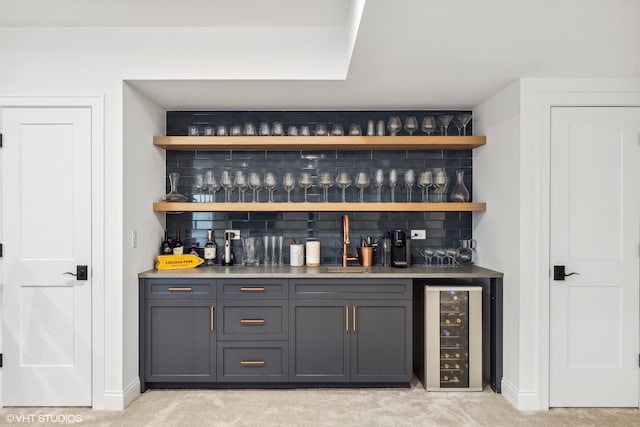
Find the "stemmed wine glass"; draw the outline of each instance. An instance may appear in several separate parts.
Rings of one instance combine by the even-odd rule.
[[[216,202],[216,192],[220,189],[220,184],[215,176],[211,170],[207,170],[204,175],[204,185],[207,189],[209,194],[208,201]]]
[[[430,170],[426,170],[422,172],[421,171],[418,182],[418,186],[422,189],[422,202],[429,202],[429,196],[428,192],[429,188],[433,185],[433,175]]]
[[[413,132],[417,130],[418,128],[418,124],[417,120],[415,116],[411,115],[406,118],[404,124],[404,128],[410,135],[411,136]]]
[[[287,193],[287,202],[291,202],[290,197],[290,192],[294,189],[295,185],[295,178],[293,173],[291,172],[286,172],[283,178],[283,187]]]
[[[457,122],[461,125],[460,126],[459,131],[461,127],[463,131],[463,135],[467,136],[466,135],[466,128],[467,124],[471,121],[472,115],[468,113],[464,113],[457,116],[456,117]],[[459,133],[460,135],[460,130]]]
[[[195,201],[198,202],[202,202],[203,200],[204,179],[204,175],[201,173],[197,173],[195,177],[195,181],[194,185],[196,189],[196,194],[200,196],[198,197],[194,197]]]
[[[389,185],[391,192],[391,202],[395,202],[395,187],[397,184],[397,173],[396,169],[391,169],[389,172]]]
[[[424,248],[424,249],[419,251],[419,252],[425,259],[425,265],[427,266],[431,266],[432,259],[435,257],[435,253],[434,249],[430,248]]]
[[[259,193],[262,187],[262,182],[260,176],[260,174],[256,172],[251,172],[249,176],[249,187],[252,189],[253,193],[253,202],[259,202]]]
[[[448,183],[448,177],[444,169],[445,168],[438,168],[435,173],[434,184],[436,188],[437,200],[439,202],[444,202],[444,194],[446,191],[446,187]]]
[[[355,184],[356,186],[360,191],[360,202],[364,202],[364,189],[368,187],[370,183],[370,178],[368,173],[364,172],[358,172],[356,176]]]
[[[387,126],[387,130],[390,132],[391,136],[395,136],[402,128],[402,124],[399,117],[400,116],[394,115],[389,118]]]
[[[276,175],[272,172],[266,172],[264,178],[264,186],[268,191],[269,192],[268,197],[268,202],[273,202],[273,196],[274,190],[275,192],[277,188],[277,184]]]
[[[247,188],[247,180],[246,176],[242,170],[238,170],[235,174],[234,181],[235,186],[239,189],[239,202],[244,202],[245,200],[245,192]]]
[[[448,127],[454,117],[453,115],[441,115],[437,117],[443,129],[443,135],[446,136],[448,135]]]
[[[322,172],[319,177],[319,185],[323,188],[324,202],[328,202],[328,190],[333,184],[333,180],[332,176],[330,172]]]
[[[407,169],[404,174],[404,182],[407,192],[407,201],[410,202],[412,201],[412,188],[415,182],[415,174],[413,170],[414,169]]]
[[[377,169],[375,173],[374,180],[374,184],[376,188],[377,196],[376,195],[377,202],[381,202],[381,189],[384,183],[384,173],[382,169]]]
[[[337,175],[336,179],[336,183],[338,187],[342,189],[342,202],[346,202],[346,197],[345,190],[351,185],[352,181],[351,176],[346,172],[341,172]]]
[[[225,191],[225,202],[231,202],[230,197],[233,191],[234,185],[230,170],[223,170],[221,175],[221,179],[220,181],[222,186]]]
[[[425,116],[422,122],[421,129],[421,130],[429,136],[435,131],[436,127],[436,122],[433,116]]]
[[[308,202],[307,193],[309,188],[313,185],[313,181],[311,173],[307,172],[302,172],[300,175],[298,185],[304,189],[304,203]]]

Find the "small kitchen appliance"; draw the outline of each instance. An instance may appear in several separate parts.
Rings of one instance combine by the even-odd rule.
[[[232,241],[235,237],[235,232],[225,231],[224,236],[224,249],[221,262],[221,265],[226,266],[233,266],[235,257],[233,249]]]
[[[391,266],[403,268],[409,266],[411,257],[410,246],[410,240],[406,240],[406,233],[402,230],[391,230]]]

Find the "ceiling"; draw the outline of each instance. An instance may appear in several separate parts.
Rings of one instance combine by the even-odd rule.
[[[330,109],[417,108],[472,108],[512,82],[524,77],[612,78],[640,78],[640,1],[630,0],[330,0],[139,0],[0,0],[0,26],[95,27],[214,27],[226,31],[247,31],[257,38],[284,31],[322,40],[343,58],[315,68],[316,73],[270,73],[270,63],[245,78],[246,73],[238,72],[237,77],[227,69],[222,77],[206,75],[176,81],[170,76],[132,79],[128,82],[168,109],[281,109],[307,108]],[[282,58],[296,57],[301,46],[286,37],[278,51]],[[34,16],[35,7],[42,12]]]

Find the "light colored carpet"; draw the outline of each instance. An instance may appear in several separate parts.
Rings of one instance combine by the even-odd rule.
[[[636,409],[573,408],[536,412],[523,412],[515,410],[503,397],[487,389],[482,392],[425,392],[421,384],[415,381],[411,389],[305,389],[283,390],[150,390],[141,395],[126,411],[98,411],[85,408],[5,408],[0,411],[0,425],[26,426],[61,425],[74,425],[73,421],[81,417],[81,422],[74,424],[84,426],[312,426],[546,426],[640,426],[640,411]],[[33,422],[27,421],[26,416],[31,416]]]

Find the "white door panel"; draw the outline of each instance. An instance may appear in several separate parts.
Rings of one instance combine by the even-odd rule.
[[[64,272],[76,273],[76,265],[91,265],[91,114],[89,108],[8,108],[2,110],[3,137],[2,166],[2,228],[4,249],[3,268],[4,353],[3,402],[4,406],[91,406],[91,280],[79,281]]]
[[[578,272],[562,281],[551,280],[550,291],[550,406],[639,406],[639,377],[638,358],[640,350],[640,294],[638,290],[640,282],[640,108],[584,107],[553,107],[551,122],[551,194],[550,265],[565,265],[567,273]]]

